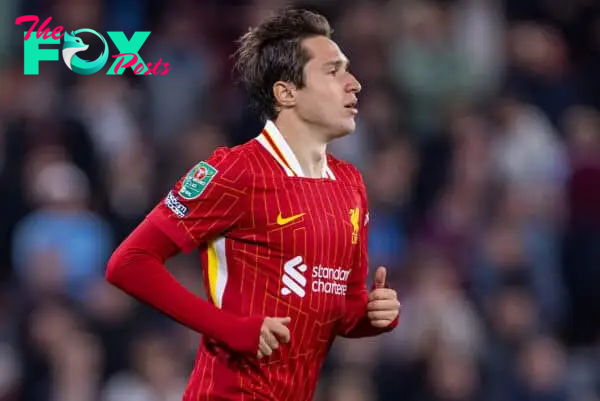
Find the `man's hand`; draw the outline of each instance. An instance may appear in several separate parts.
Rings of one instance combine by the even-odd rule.
[[[258,359],[271,355],[273,351],[279,348],[279,344],[287,344],[290,340],[290,332],[287,326],[291,321],[290,317],[281,318],[279,317],[266,317],[261,328],[260,341],[257,355]]]
[[[367,314],[373,326],[379,328],[385,328],[393,322],[399,314],[400,304],[397,298],[397,294],[395,290],[389,288],[385,288],[386,276],[386,271],[385,267],[379,267],[375,273],[375,288],[368,296]]]

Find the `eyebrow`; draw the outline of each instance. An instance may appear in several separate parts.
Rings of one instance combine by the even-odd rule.
[[[338,69],[345,65],[346,69],[349,69],[350,63],[348,59],[339,59],[337,60],[329,61],[324,64],[325,67],[329,67],[332,66]]]

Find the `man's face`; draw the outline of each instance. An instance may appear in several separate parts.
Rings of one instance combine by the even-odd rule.
[[[305,86],[297,92],[296,110],[301,119],[310,124],[321,128],[326,132],[330,139],[343,136],[355,130],[355,117],[357,113],[356,95],[361,89],[360,83],[356,79],[348,70],[348,61],[335,42],[325,37],[316,37],[304,40],[303,45],[312,57],[304,67]]]

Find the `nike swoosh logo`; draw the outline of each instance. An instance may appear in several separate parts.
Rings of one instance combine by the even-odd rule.
[[[305,213],[303,213],[284,218],[280,212],[279,215],[277,217],[277,224],[281,226],[284,225],[285,225],[305,215]]]

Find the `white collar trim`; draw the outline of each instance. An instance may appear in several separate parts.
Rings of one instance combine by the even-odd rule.
[[[287,142],[273,121],[269,120],[268,119],[261,133],[256,138],[259,143],[269,152],[285,171],[288,176],[306,177],[295,155]],[[332,172],[327,163],[327,158],[325,159],[323,167],[322,178],[336,179]]]

